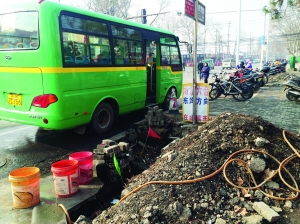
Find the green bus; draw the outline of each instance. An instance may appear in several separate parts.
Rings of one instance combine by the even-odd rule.
[[[169,31],[110,16],[49,1],[37,1],[0,8],[0,119],[20,123],[37,126],[42,128],[56,130],[70,129],[88,125],[97,133],[107,132],[112,126],[116,116],[153,105],[161,105],[164,110],[168,109],[172,90],[176,92],[176,96],[180,96],[182,89],[182,64],[178,38]]]

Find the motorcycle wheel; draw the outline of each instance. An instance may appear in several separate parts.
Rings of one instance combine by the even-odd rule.
[[[240,94],[236,95],[232,95],[235,100],[240,101],[245,101],[249,99],[253,96],[253,87],[250,87],[252,86],[245,84],[241,84],[243,85],[237,86],[243,90],[244,91]]]
[[[287,99],[291,101],[295,101],[300,97],[298,96],[297,96],[288,92],[286,94]]]
[[[211,85],[211,90],[210,88],[209,94],[210,100],[214,100],[218,98],[221,94],[221,92],[220,88],[215,85]]]
[[[260,85],[259,82],[254,82],[253,85],[253,89],[254,91],[258,91],[260,89]]]
[[[266,84],[262,81],[264,80],[259,81],[260,88],[261,87],[262,87]]]
[[[264,85],[268,83],[268,75],[265,74],[263,77],[263,79]]]

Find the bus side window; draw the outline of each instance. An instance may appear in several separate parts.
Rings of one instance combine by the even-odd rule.
[[[161,64],[164,65],[169,65],[171,63],[170,50],[169,46],[161,46]]]
[[[69,42],[64,42],[64,60],[65,64],[71,65],[69,64],[74,64],[75,60],[74,61],[73,50],[73,45],[72,41],[67,41]]]
[[[125,40],[118,39],[114,39],[114,48],[115,64],[120,65],[127,64],[129,63],[128,58],[127,54],[126,56],[127,48],[127,41]]]
[[[108,38],[95,36],[89,36],[90,49],[92,58],[91,63],[97,66],[111,65],[112,64],[110,47],[110,43]]]

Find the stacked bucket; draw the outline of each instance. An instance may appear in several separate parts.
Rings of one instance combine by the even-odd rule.
[[[93,176],[93,153],[88,151],[82,151],[70,154],[69,160],[61,160],[52,164],[51,169],[53,175],[55,191],[56,197],[60,198],[64,198],[69,197],[76,194],[79,189],[79,185],[83,185],[91,183]],[[9,180],[11,184],[13,202],[14,208],[28,208],[34,206],[40,202],[40,169],[36,167],[24,167],[11,171],[9,175]]]

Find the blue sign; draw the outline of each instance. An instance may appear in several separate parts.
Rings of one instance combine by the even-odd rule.
[[[265,38],[266,37],[262,36],[261,35],[260,40],[261,45],[264,45],[265,43]]]

